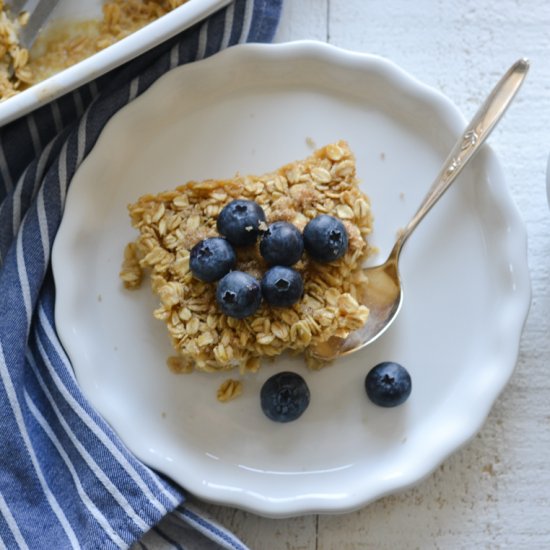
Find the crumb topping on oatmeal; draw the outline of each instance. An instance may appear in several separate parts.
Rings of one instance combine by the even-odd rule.
[[[371,251],[365,239],[371,231],[372,219],[369,198],[360,191],[356,176],[355,159],[346,142],[340,141],[317,150],[308,158],[288,164],[273,172],[260,176],[238,176],[230,180],[208,180],[189,183],[157,195],[145,195],[129,206],[130,219],[139,232],[137,239],[127,245],[120,277],[127,289],[137,288],[142,282],[144,269],[149,271],[152,288],[161,301],[153,316],[166,323],[172,343],[179,356],[178,369],[216,371],[239,367],[241,372],[257,371],[262,357],[274,357],[287,350],[298,353],[303,352],[309,366],[316,369],[323,365],[307,351],[333,337],[345,338],[348,334],[364,325],[369,311],[359,303],[366,281],[360,266]],[[264,208],[268,223],[284,219],[302,231],[308,221],[321,214],[329,214],[342,219],[349,237],[349,248],[341,259],[329,264],[318,264],[305,256],[293,267],[301,273],[304,283],[304,297],[291,308],[276,308],[263,304],[255,314],[245,319],[230,318],[220,312],[216,303],[214,284],[201,282],[192,275],[189,268],[189,251],[198,241],[216,235],[216,219],[222,208],[235,198],[253,199]],[[267,267],[256,246],[237,250],[237,268],[260,279]]]

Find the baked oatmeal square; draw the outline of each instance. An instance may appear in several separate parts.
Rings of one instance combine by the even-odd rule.
[[[303,353],[309,367],[318,368],[324,364],[313,357],[311,350],[333,337],[343,338],[366,323],[368,309],[359,303],[366,281],[361,266],[371,250],[366,240],[373,226],[369,199],[359,188],[354,157],[347,143],[340,141],[317,150],[308,158],[288,164],[275,171],[259,176],[240,176],[227,180],[191,181],[171,191],[141,197],[128,207],[132,224],[139,232],[137,239],[126,246],[120,277],[127,289],[138,288],[146,272],[160,303],[153,316],[165,322],[177,356],[169,361],[172,370],[185,373],[191,370],[218,371],[238,367],[241,372],[256,371],[262,358],[278,356],[285,351]],[[229,318],[219,310],[215,296],[216,284],[203,282],[194,277],[189,268],[190,249],[204,238],[217,236],[216,221],[221,209],[234,199],[255,200],[264,210],[268,224],[280,220],[293,223],[301,232],[310,220],[323,213],[338,217],[344,223],[349,239],[348,249],[342,258],[329,264],[316,263],[305,254],[294,267],[302,276],[304,285],[303,298],[290,308],[275,308],[263,302],[255,314],[243,319]],[[237,249],[237,269],[260,279],[268,268],[256,245]]]

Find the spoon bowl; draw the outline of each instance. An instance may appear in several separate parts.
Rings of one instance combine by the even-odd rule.
[[[349,354],[377,339],[387,330],[400,311],[403,301],[403,290],[398,269],[398,255],[392,252],[385,263],[365,269],[367,277],[367,282],[361,302],[369,308],[369,315],[366,323],[362,328],[354,332],[343,341],[339,349],[340,355]]]
[[[381,265],[363,268],[368,280],[359,301],[369,309],[369,316],[365,325],[345,338],[333,337],[312,350],[312,356],[327,361],[359,351],[379,338],[391,325],[400,311],[403,301],[403,292],[399,270],[399,258],[403,245],[420,222],[450,186],[479,150],[503,115],[521,86],[529,69],[529,62],[525,59],[521,59],[512,65],[493,89],[455,144],[435,180],[414,216],[400,234],[386,261]]]

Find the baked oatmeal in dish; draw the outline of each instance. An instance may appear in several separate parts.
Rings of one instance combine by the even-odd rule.
[[[189,0],[105,0],[102,5],[102,18],[76,21],[60,21],[48,26],[38,38],[30,52],[19,44],[19,35],[21,30],[27,23],[29,15],[26,11],[19,14],[11,13],[9,6],[0,0],[0,100],[4,100],[70,66],[94,54],[129,35]]]
[[[219,371],[238,367],[242,373],[259,369],[261,358],[275,357],[286,351],[303,353],[309,367],[318,368],[324,364],[310,354],[312,349],[333,337],[343,338],[366,323],[368,309],[359,303],[366,282],[361,267],[371,250],[366,240],[373,226],[369,199],[359,188],[354,157],[346,142],[341,141],[319,149],[306,159],[288,164],[273,172],[258,176],[240,176],[227,180],[192,181],[173,190],[141,197],[128,207],[132,224],[139,232],[138,238],[126,246],[120,277],[127,289],[139,288],[146,273],[160,302],[153,316],[166,323],[177,357],[170,358],[169,365],[173,371],[188,372],[192,370]],[[253,315],[240,319],[223,315],[216,302],[216,284],[202,282],[191,273],[189,265],[190,251],[200,240],[217,236],[216,221],[222,208],[235,199],[253,200],[263,208],[268,224],[278,221],[292,222],[301,232],[309,221],[322,214],[329,214],[343,221],[348,237],[348,247],[343,257],[331,263],[318,263],[305,254],[293,267],[303,276],[303,297],[292,306],[277,308],[263,302]],[[256,245],[237,249],[236,268],[260,280],[268,268]]]

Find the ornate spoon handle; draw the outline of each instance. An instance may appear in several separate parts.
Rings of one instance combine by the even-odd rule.
[[[519,89],[529,69],[529,62],[525,59],[520,59],[510,68],[497,84],[473,118],[461,137],[452,149],[441,170],[416,213],[401,233],[390,255],[396,259],[404,243],[422,219],[445,192],[485,141],[497,123],[504,113]]]

